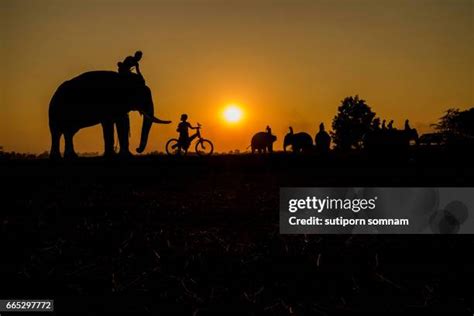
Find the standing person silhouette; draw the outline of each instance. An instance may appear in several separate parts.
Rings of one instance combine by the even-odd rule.
[[[330,135],[325,131],[325,128],[324,123],[320,123],[319,127],[319,131],[316,135],[315,139],[315,143],[316,151],[320,153],[324,153],[325,154],[329,152],[331,139]]]
[[[411,130],[410,123],[409,125],[409,121],[410,120],[406,119],[404,129],[407,131]]]

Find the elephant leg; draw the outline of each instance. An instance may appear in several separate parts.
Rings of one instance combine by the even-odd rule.
[[[61,158],[60,149],[60,143],[61,133],[57,130],[55,129],[51,129],[51,141],[50,158],[53,159],[59,159]]]
[[[130,124],[129,115],[127,114],[122,117],[121,117],[116,121],[118,138],[119,138],[120,148],[120,154],[126,156],[130,156],[132,155],[129,150],[129,140]]]
[[[114,124],[112,121],[102,122],[103,133],[104,143],[104,156],[113,156],[114,152]]]
[[[65,148],[64,157],[68,159],[75,158],[77,158],[77,154],[75,152],[73,142],[73,137],[76,132],[77,131],[68,131],[64,133],[65,139]]]

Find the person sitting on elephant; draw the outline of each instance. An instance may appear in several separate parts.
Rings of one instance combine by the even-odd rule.
[[[121,62],[117,63],[119,75],[120,74],[126,75],[133,74],[132,70],[135,69],[136,74],[138,75],[140,79],[144,81],[144,79],[140,71],[139,64],[139,62],[144,54],[140,51],[136,51],[134,55],[135,56],[128,56]]]
[[[394,129],[393,126],[394,121],[392,120],[388,123],[387,127],[389,130],[393,130]]]
[[[283,148],[286,153],[286,147],[291,146],[293,152],[297,153],[302,152],[309,152],[312,150],[313,146],[313,142],[312,137],[308,134],[304,132],[294,133],[293,128],[289,126],[289,133],[285,135],[283,143]]]
[[[270,127],[271,126],[267,126],[265,132],[259,132],[254,135],[253,136],[251,140],[251,145],[248,147],[251,147],[252,153],[255,153],[256,151],[260,153],[264,153],[268,151],[270,153],[274,152],[273,151],[273,144],[276,140],[278,138],[274,135],[272,135],[272,131]]]
[[[267,125],[266,130],[269,135],[272,135],[272,131],[271,127]]]
[[[182,114],[180,120],[181,118],[181,122],[178,124],[177,131],[179,134],[179,139],[178,137],[180,147],[186,150],[189,146],[193,139],[197,137],[197,133],[191,136],[189,136],[189,129],[193,129],[194,130],[198,129],[198,127],[193,127],[188,121],[187,123],[188,115],[186,114]],[[172,147],[175,148],[179,145],[177,144]]]

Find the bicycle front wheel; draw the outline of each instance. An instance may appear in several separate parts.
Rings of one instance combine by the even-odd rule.
[[[167,154],[171,155],[175,155],[180,154],[181,150],[181,146],[180,148],[178,139],[170,139],[166,144],[166,150]]]
[[[200,139],[196,144],[195,149],[196,153],[200,156],[207,156],[212,154],[214,149],[212,142],[206,139]]]

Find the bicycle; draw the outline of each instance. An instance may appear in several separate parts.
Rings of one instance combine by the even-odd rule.
[[[207,156],[212,154],[214,149],[213,143],[209,140],[202,137],[200,131],[202,126],[198,122],[197,127],[196,138],[199,138],[195,146],[195,150],[198,156]],[[182,144],[177,138],[171,138],[166,144],[166,150],[167,154],[172,155],[179,155],[183,150],[186,156],[188,149],[191,145],[192,141],[187,144]]]

